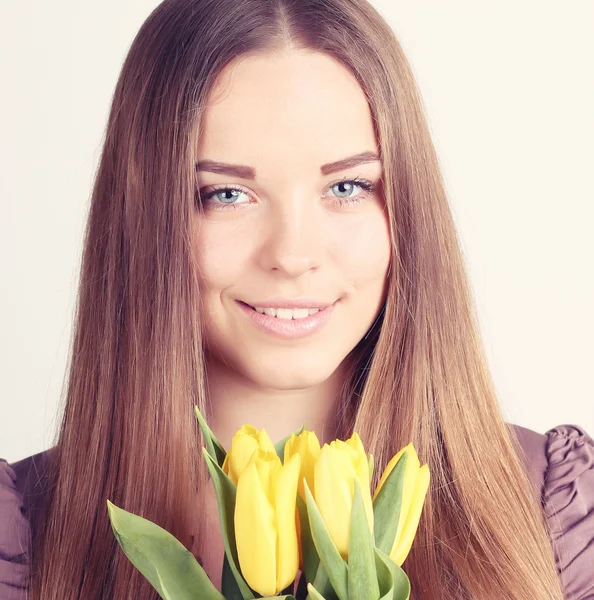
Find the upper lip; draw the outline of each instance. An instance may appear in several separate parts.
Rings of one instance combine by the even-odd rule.
[[[242,301],[253,307],[270,308],[318,308],[322,309],[332,305],[335,302],[326,302],[304,298],[289,299],[275,298],[272,298],[255,302],[250,302]]]

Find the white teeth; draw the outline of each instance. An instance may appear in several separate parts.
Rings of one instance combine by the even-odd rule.
[[[302,319],[316,313],[321,309],[318,308],[298,308],[294,309],[280,308],[278,309],[274,308],[254,307],[257,312],[285,320],[298,319]]]

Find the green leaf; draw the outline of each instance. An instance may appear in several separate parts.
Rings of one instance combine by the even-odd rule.
[[[297,494],[296,500],[301,528],[300,537],[304,566],[304,573],[307,580],[313,582],[318,570],[320,559],[315,546],[312,536],[306,505],[300,494]]]
[[[226,600],[243,600],[243,596],[236,579],[230,566],[227,554],[225,553],[223,562],[221,588]],[[257,593],[255,597],[259,597]]]
[[[380,588],[381,600],[410,600],[410,582],[405,572],[391,560],[389,556],[376,547],[374,551],[376,559],[376,566]]]
[[[226,456],[226,452],[210,428],[200,412],[198,406],[194,405],[195,413],[204,437],[208,453],[216,460],[218,465],[222,467],[224,460]]]
[[[157,578],[159,584],[160,590],[157,590],[162,598],[165,600],[174,600],[170,592],[166,587],[166,586],[158,572],[156,572]]]
[[[379,589],[380,596],[380,600],[393,600],[394,588],[394,578],[391,567],[383,560],[381,555],[386,556],[377,547],[374,548],[374,552]],[[391,561],[388,556],[388,561]]]
[[[401,508],[404,476],[408,450],[405,450],[390,473],[373,502],[374,516],[374,533],[375,545],[381,550],[389,556],[394,543],[397,531]]]
[[[371,453],[369,454],[368,455],[369,477],[369,482],[371,486],[371,484],[372,478],[374,470],[374,457]]]
[[[316,590],[315,586],[313,584],[309,583],[307,584],[308,594],[308,595],[306,600],[326,600],[324,596]]]
[[[354,477],[354,494],[350,522],[348,554],[348,600],[379,600],[379,589],[375,564],[373,535],[369,526],[358,479]]]
[[[284,450],[286,443],[290,438],[292,434],[291,433],[280,440],[274,444],[275,449],[277,454],[282,461],[280,462],[284,464]],[[298,435],[303,432],[306,426],[305,427],[305,423],[300,429],[295,431],[295,435]]]
[[[214,458],[203,448],[203,452],[215,489],[218,504],[222,536],[226,555],[240,595],[236,596],[237,590],[232,586],[226,587],[229,583],[228,579],[222,579],[222,591],[227,600],[234,600],[238,598],[249,600],[256,597],[256,593],[249,586],[241,574],[237,552],[234,525],[234,517],[236,497],[236,486],[216,462]]]
[[[304,485],[309,522],[315,546],[321,561],[333,587],[340,600],[348,600],[348,584],[347,565],[340,554],[333,541],[321,514],[307,484],[307,482],[304,478]]]
[[[338,596],[332,587],[331,583],[325,570],[322,562],[319,562],[318,569],[314,580],[312,583],[316,591],[320,594],[327,600],[338,600]]]
[[[164,600],[193,600],[199,596],[205,600],[225,600],[224,596],[216,589],[194,556],[171,534],[153,522],[120,508],[107,500],[107,505],[110,522],[117,541],[128,558],[150,583]]]

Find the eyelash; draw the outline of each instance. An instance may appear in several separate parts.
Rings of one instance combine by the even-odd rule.
[[[346,183],[352,183],[362,188],[367,193],[373,193],[375,189],[375,184],[368,180],[359,177],[353,178],[344,178],[332,184],[329,188]],[[215,187],[204,195],[200,194],[201,199],[204,205],[216,194],[222,191],[236,191],[244,193],[251,197],[249,193],[244,188],[233,186],[220,185]],[[363,194],[358,196],[345,198],[335,197],[335,204],[341,206],[352,205],[356,205],[365,199]],[[213,210],[235,210],[247,203],[228,203],[218,202],[210,205]]]

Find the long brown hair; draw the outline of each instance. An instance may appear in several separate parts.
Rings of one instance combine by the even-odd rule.
[[[192,533],[203,539],[204,522],[196,530],[197,492],[209,479],[200,450],[203,441],[191,408],[196,403],[208,418],[197,277],[193,254],[192,221],[197,201],[195,164],[203,107],[215,79],[223,67],[241,55],[300,48],[329,54],[354,73],[369,101],[384,169],[383,187],[391,225],[392,257],[386,303],[378,322],[348,357],[351,372],[344,386],[338,431],[344,439],[357,430],[376,460],[373,487],[390,457],[410,440],[432,471],[431,485],[415,542],[404,566],[411,580],[414,599],[563,599],[543,512],[518,455],[518,443],[502,418],[479,333],[464,264],[437,159],[412,71],[391,28],[366,0],[165,0],[150,14],[133,41],[116,86],[95,181],[84,242],[79,289],[61,427],[57,435],[50,496],[43,527],[33,545],[30,598],[44,600],[157,598],[156,593],[119,550],[108,519],[106,499],[163,526],[190,548]]]

